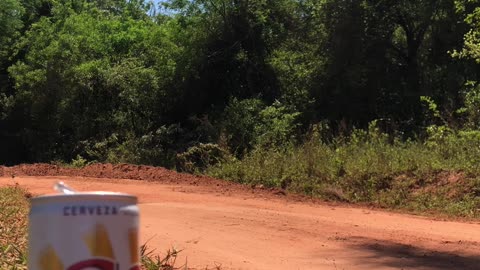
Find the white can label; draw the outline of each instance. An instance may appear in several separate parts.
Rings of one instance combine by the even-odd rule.
[[[66,202],[59,204],[53,204],[33,206],[30,214],[29,245],[29,259],[28,264],[29,270],[139,270],[138,225],[138,207],[134,205],[126,205],[119,202],[110,202],[89,201],[87,202]]]

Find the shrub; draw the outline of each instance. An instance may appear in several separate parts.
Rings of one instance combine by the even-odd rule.
[[[260,99],[250,99],[239,101],[234,99],[225,110],[224,126],[225,132],[228,136],[227,141],[228,145],[237,156],[243,156],[243,154],[257,147],[269,148],[272,147],[280,147],[291,142],[294,138],[300,125],[298,121],[300,113],[289,109],[279,101],[275,101],[272,105],[266,106]]]
[[[208,166],[212,166],[224,161],[229,157],[229,153],[215,144],[203,144],[201,143],[197,145],[190,148],[185,152],[177,155],[176,158],[176,166],[177,170],[182,171],[188,172],[192,173],[198,170],[204,171]]]
[[[428,131],[428,136],[425,141],[413,141],[387,136],[378,129],[376,122],[372,122],[367,130],[355,129],[350,136],[336,138],[329,142],[324,142],[317,132],[312,132],[311,138],[303,144],[296,146],[289,144],[282,147],[257,147],[241,160],[228,160],[208,167],[206,173],[212,176],[252,185],[280,188],[293,192],[297,192],[330,200],[372,203],[382,207],[405,208],[413,210],[435,210],[450,214],[474,217],[478,215],[476,208],[480,207],[479,192],[479,182],[472,177],[480,172],[480,132],[475,130],[454,131],[444,126],[431,126]]]

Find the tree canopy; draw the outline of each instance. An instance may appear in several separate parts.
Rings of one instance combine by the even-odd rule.
[[[174,166],[176,154],[201,143],[216,143],[228,148],[231,153],[240,157],[255,148],[300,142],[312,127],[319,123],[328,123],[333,134],[341,134],[354,127],[366,127],[376,119],[385,132],[403,134],[407,137],[420,137],[432,120],[425,112],[425,100],[438,106],[444,121],[453,126],[480,126],[480,88],[478,82],[480,67],[480,2],[476,0],[217,0],[170,0],[157,3],[141,0],[64,1],[48,0],[2,0],[0,8],[0,163],[61,160],[66,161],[79,157],[99,161],[126,162]]]

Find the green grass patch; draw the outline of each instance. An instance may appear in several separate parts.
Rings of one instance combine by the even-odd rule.
[[[432,128],[428,138],[422,141],[403,140],[381,133],[373,124],[369,130],[357,130],[350,136],[325,142],[315,135],[307,142],[298,146],[289,145],[281,147],[257,148],[242,159],[231,159],[210,167],[204,172],[208,175],[250,185],[262,185],[266,187],[281,188],[291,192],[300,193],[329,200],[342,201],[353,203],[366,203],[386,208],[403,209],[416,212],[434,212],[463,217],[476,218],[480,216],[480,131],[461,131],[455,132],[446,128],[438,127]]]

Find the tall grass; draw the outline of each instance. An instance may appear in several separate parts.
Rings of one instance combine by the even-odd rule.
[[[24,190],[17,187],[8,187],[6,188],[0,188],[0,269],[27,269],[26,265],[27,229],[27,219],[29,208],[28,200],[25,195],[27,194]]]
[[[283,147],[264,149],[256,149],[241,160],[232,159],[208,168],[206,173],[212,176],[252,185],[260,184],[267,187],[283,188],[289,191],[305,194],[330,200],[340,200],[354,203],[361,202],[373,204],[383,207],[402,208],[418,211],[428,211],[433,210],[455,215],[476,217],[480,214],[477,210],[480,206],[480,177],[480,131],[460,131],[456,132],[444,127],[431,127],[428,138],[422,141],[402,140],[382,134],[373,123],[368,130],[355,130],[351,136],[339,138],[329,142],[323,142],[318,136],[314,136],[301,146],[288,145]]]

